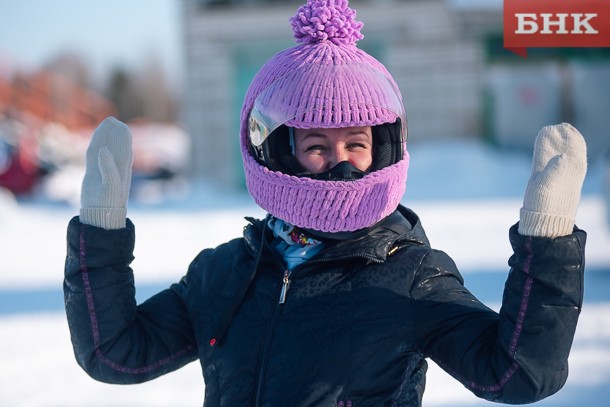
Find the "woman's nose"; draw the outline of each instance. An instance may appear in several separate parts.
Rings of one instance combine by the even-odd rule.
[[[345,161],[349,161],[349,157],[348,152],[344,150],[346,149],[336,147],[338,148],[333,149],[332,160],[330,164],[329,169],[335,166],[339,163]]]

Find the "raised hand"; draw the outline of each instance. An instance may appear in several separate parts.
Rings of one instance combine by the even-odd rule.
[[[82,185],[81,196],[80,222],[106,229],[120,229],[125,227],[126,221],[126,207],[130,188],[133,159],[131,134],[127,125],[110,116],[102,122],[94,132],[86,154],[86,170]]]
[[[523,235],[553,237],[564,236],[572,233],[578,205],[587,168],[586,143],[581,134],[574,127],[567,123],[543,127],[536,138],[534,149],[532,171],[526,189],[523,204],[520,213],[519,233]]]

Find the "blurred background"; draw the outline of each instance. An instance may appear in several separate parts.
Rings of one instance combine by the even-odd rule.
[[[74,363],[62,308],[61,285],[66,223],[78,210],[85,151],[94,128],[109,114],[129,124],[134,141],[134,169],[129,211],[139,229],[136,262],[139,301],[180,277],[197,251],[239,235],[245,215],[262,214],[246,192],[238,138],[241,103],[252,77],[270,56],[294,44],[288,19],[305,0],[132,0],[126,1],[24,0],[0,2],[0,350],[0,383],[13,383],[0,389],[0,406],[162,406],[202,404],[202,381],[195,363],[158,384],[128,390],[92,382]],[[518,219],[518,207],[529,175],[534,137],[542,126],[565,121],[573,123],[587,139],[589,167],[577,223],[589,232],[588,257],[590,272],[586,294],[591,306],[584,319],[575,354],[576,377],[563,397],[544,404],[601,406],[610,393],[610,177],[610,48],[532,48],[525,60],[502,49],[502,0],[351,0],[366,37],[357,45],[380,60],[392,73],[403,94],[408,116],[411,165],[405,203],[420,213],[433,243],[454,257],[475,293],[495,307],[500,299],[508,255],[507,228]],[[433,366],[429,387],[449,390],[426,393],[429,405],[483,405]],[[67,391],[66,381],[77,384]]]
[[[0,9],[3,20],[0,30],[0,185],[19,197],[37,195],[59,201],[74,201],[79,186],[72,176],[82,168],[83,153],[92,130],[106,116],[113,115],[132,126],[135,147],[134,192],[137,198],[141,181],[157,180],[166,187],[174,181],[187,179],[191,185],[205,184],[236,191],[245,188],[238,139],[240,107],[248,84],[259,67],[276,52],[295,44],[287,20],[302,1],[242,0],[155,0],[111,1],[101,4],[90,2],[28,0],[17,2],[2,2]],[[478,140],[504,151],[531,151],[533,137],[544,124],[571,121],[587,138],[591,163],[602,158],[610,149],[610,48],[530,49],[528,59],[517,57],[502,48],[502,2],[497,0],[394,0],[376,1],[354,0],[352,4],[365,24],[359,46],[382,61],[393,74],[405,97],[411,144],[448,138]]]

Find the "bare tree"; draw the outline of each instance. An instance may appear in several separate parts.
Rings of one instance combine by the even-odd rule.
[[[143,116],[162,122],[173,122],[176,118],[176,112],[175,99],[172,91],[169,86],[163,66],[157,57],[153,56],[147,59],[145,64],[139,68],[138,80],[140,88],[140,93],[142,97],[143,111]]]
[[[142,96],[137,82],[129,72],[120,67],[113,69],[109,77],[109,81],[107,86],[106,95],[116,107],[119,119],[126,122],[143,116],[143,107]]]
[[[51,72],[56,75],[61,76],[73,83],[84,88],[92,89],[96,88],[92,76],[90,67],[83,56],[77,53],[69,50],[65,50],[52,57],[44,66],[44,70]]]
[[[138,118],[143,118],[163,122],[173,122],[176,118],[176,102],[169,88],[165,73],[161,64],[155,58],[151,58],[134,73],[123,68],[116,68],[111,72],[106,91],[106,96],[115,104],[120,120],[129,121]]]

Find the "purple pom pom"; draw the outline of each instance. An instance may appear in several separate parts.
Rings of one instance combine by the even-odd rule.
[[[356,11],[348,7],[348,0],[308,0],[307,4],[300,7],[295,16],[290,19],[294,34],[298,43],[313,43],[327,40],[339,45],[352,45],[364,37],[360,31],[364,23],[355,20],[356,16]]]

